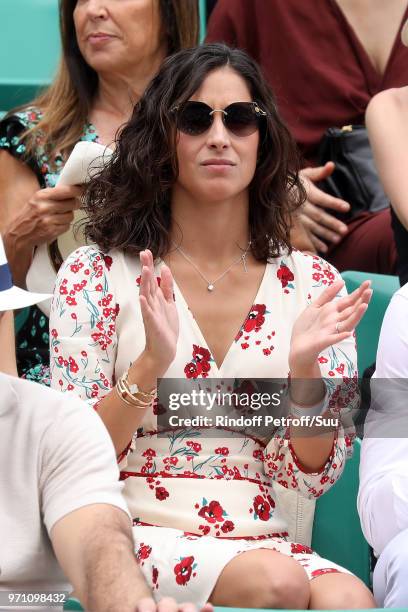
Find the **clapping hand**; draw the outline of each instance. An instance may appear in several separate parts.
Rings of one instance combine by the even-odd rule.
[[[354,329],[362,318],[368,306],[372,293],[370,286],[370,281],[365,281],[354,291],[349,295],[336,299],[334,299],[344,285],[344,281],[340,279],[324,290],[321,295],[306,308],[299,316],[295,322],[292,331],[289,359],[291,372],[303,372],[310,371],[315,365],[319,354],[328,347],[344,340],[352,335]]]
[[[175,358],[179,329],[178,314],[174,300],[173,287],[173,278],[170,270],[164,263],[161,270],[160,287],[156,279],[152,253],[148,250],[140,252],[141,270],[140,295],[140,305],[145,329],[146,343],[144,352],[157,372],[158,377],[162,376]]]

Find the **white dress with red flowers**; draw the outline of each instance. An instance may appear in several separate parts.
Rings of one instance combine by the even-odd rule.
[[[351,437],[340,427],[329,459],[319,473],[304,473],[292,448],[288,427],[271,430],[269,440],[263,441],[251,436],[236,438],[227,430],[220,430],[219,438],[208,437],[203,429],[183,428],[157,436],[157,414],[164,408],[156,405],[145,417],[143,424],[121,456],[122,478],[125,482],[125,496],[133,518],[137,556],[147,580],[159,598],[165,595],[201,605],[208,599],[224,566],[239,553],[256,548],[269,548],[292,556],[301,563],[310,578],[328,572],[345,570],[313,553],[308,547],[288,541],[287,522],[276,503],[275,482],[308,498],[318,498],[337,480],[351,451]],[[74,391],[93,406],[111,389],[115,381],[144,349],[145,337],[138,297],[140,266],[138,258],[115,250],[106,256],[94,247],[84,247],[74,252],[63,265],[58,276],[51,314],[51,354],[52,386],[63,391]],[[179,288],[175,285],[175,299],[180,319],[180,332],[176,356],[165,377],[194,380],[201,389],[230,388],[235,378],[286,378],[288,374],[288,357],[291,328],[301,311],[338,277],[338,273],[322,259],[295,251],[290,255],[283,255],[267,265],[252,308],[220,366],[216,365],[204,338]],[[318,359],[331,397],[338,396],[332,405],[344,416],[357,402],[355,340],[351,338],[327,349]]]

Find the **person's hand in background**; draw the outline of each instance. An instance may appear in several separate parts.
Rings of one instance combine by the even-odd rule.
[[[307,199],[298,214],[299,225],[303,227],[304,233],[298,229],[293,233],[292,242],[295,247],[301,250],[311,250],[310,245],[315,252],[326,253],[330,244],[337,244],[348,231],[347,225],[342,222],[333,215],[331,211],[346,213],[350,208],[350,204],[332,196],[319,189],[315,184],[331,175],[334,170],[334,162],[327,162],[324,166],[303,168],[300,173],[307,193]]]

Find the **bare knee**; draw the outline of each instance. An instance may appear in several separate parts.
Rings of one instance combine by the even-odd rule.
[[[310,596],[309,580],[302,566],[293,559],[277,552],[265,549],[260,549],[243,553],[231,561],[224,569],[210,599],[213,604],[222,606],[262,608],[301,609],[308,608]]]
[[[312,580],[310,585],[311,591],[310,609],[339,609],[346,608],[350,610],[355,609],[366,609],[375,608],[376,606],[372,593],[361,580],[351,574],[341,573],[334,573],[320,576]]]

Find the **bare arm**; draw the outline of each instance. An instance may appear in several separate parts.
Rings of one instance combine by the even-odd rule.
[[[136,359],[129,370],[128,378],[131,384],[136,382],[142,390],[149,391],[157,385],[157,379],[163,376],[174,358],[178,335],[178,318],[173,296],[173,282],[170,270],[166,267],[162,267],[161,285],[159,289],[155,278],[152,255],[150,251],[143,251],[140,256],[142,267],[140,294],[140,302],[146,336],[146,347],[141,356]],[[98,412],[110,434],[116,450],[118,454],[124,450],[144,417],[145,410],[129,406],[124,403],[114,389],[99,403]]]
[[[93,504],[74,511],[59,520],[52,529],[51,538],[55,553],[63,570],[72,584],[78,597],[87,609],[100,612],[118,610],[125,612],[136,610],[138,602],[145,598],[151,598],[151,593],[136,562],[130,522],[128,517],[121,509],[105,504]]]
[[[14,281],[19,286],[24,287],[26,275],[30,265],[35,247],[44,243],[50,243],[61,234],[68,230],[73,218],[73,211],[79,207],[79,203],[75,198],[81,194],[81,189],[77,187],[60,186],[55,188],[40,189],[37,178],[30,168],[4,151],[0,151],[0,232],[3,236],[4,243]]]
[[[40,187],[37,178],[31,169],[5,151],[0,151],[0,233],[2,234],[8,259],[15,283],[20,286],[24,286],[25,277],[31,262],[34,245],[29,243],[25,243],[15,231],[15,221],[18,214],[30,198]]]
[[[178,603],[170,597],[163,597],[157,605],[136,561],[131,526],[128,516],[121,509],[105,504],[92,504],[74,511],[59,520],[51,530],[51,539],[56,556],[64,572],[73,586],[75,594],[87,610],[102,612],[171,612],[197,612],[196,606],[191,603]],[[205,603],[200,612],[213,612],[213,606]]]
[[[375,95],[366,109],[366,123],[373,152],[379,175],[386,193],[390,199],[393,207],[402,224],[408,229],[408,103],[408,87],[388,90]]]
[[[323,291],[320,296],[303,311],[294,324],[292,331],[289,359],[291,375],[291,397],[297,404],[313,406],[323,400],[325,389],[318,360],[319,354],[325,349],[351,337],[353,331],[365,313],[372,294],[369,281],[365,282],[351,294],[335,300],[337,294],[343,287],[345,281],[337,280]],[[295,453],[306,470],[312,472],[318,471],[328,459],[333,445],[334,432],[330,431],[322,435],[318,427],[316,436],[301,437],[302,429],[291,426],[291,440]]]
[[[1,349],[0,354],[0,371],[7,374],[17,376],[17,370],[15,354],[14,323],[12,310],[4,313],[0,312],[0,345]]]

